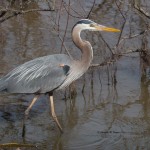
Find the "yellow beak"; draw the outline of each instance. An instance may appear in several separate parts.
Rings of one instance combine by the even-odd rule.
[[[100,31],[114,32],[120,32],[120,30],[118,29],[106,27],[107,26],[96,25],[95,28]]]

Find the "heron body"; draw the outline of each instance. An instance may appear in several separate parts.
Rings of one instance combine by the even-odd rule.
[[[81,39],[80,34],[82,30],[101,31],[118,32],[119,30],[118,29],[110,28],[100,25],[90,20],[86,19],[82,19],[75,24],[72,31],[72,37],[73,41],[77,47],[81,50],[82,54],[81,59],[77,60],[71,59],[68,55],[62,54],[55,54],[37,58],[27,62],[19,66],[0,79],[0,91],[5,91],[11,93],[33,93],[37,94],[44,93],[51,93],[50,98],[51,105],[53,105],[53,99],[52,94],[54,90],[58,90],[64,88],[77,79],[85,73],[89,67],[93,58],[93,50],[91,44],[87,41]],[[58,126],[59,126],[60,130],[62,130],[61,126],[60,126],[56,116],[54,110],[53,111],[54,106],[51,107],[52,111],[52,115]],[[37,99],[38,97],[34,99],[33,100],[31,104],[28,108],[28,112]]]
[[[56,55],[51,55],[38,58],[35,59],[25,63],[22,65],[16,68],[2,78],[2,82],[5,82],[1,85],[5,85],[4,86],[0,88],[11,93],[46,93],[52,91],[60,86],[66,79],[70,70],[71,62],[72,62],[68,55],[61,54],[54,54]],[[59,64],[63,64],[65,65],[62,68]],[[65,64],[64,64],[64,60],[65,60]]]

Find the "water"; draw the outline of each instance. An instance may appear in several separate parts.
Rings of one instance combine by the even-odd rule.
[[[138,53],[132,53],[118,58],[115,62],[104,66],[95,67],[91,67],[86,74],[79,79],[68,88],[54,94],[55,106],[55,110],[64,131],[63,135],[60,133],[50,114],[49,99],[47,95],[42,95],[33,108],[25,125],[25,137],[22,139],[22,123],[24,116],[24,112],[34,95],[18,94],[0,94],[0,144],[7,143],[21,143],[37,145],[39,149],[43,149],[76,150],[76,149],[87,150],[95,149],[99,150],[122,149],[142,149],[146,150],[150,148],[149,139],[150,141],[150,130],[149,125],[150,121],[149,68],[140,58]],[[34,58],[50,54],[60,53],[62,44],[53,27],[56,16],[58,17],[58,13],[42,12],[37,12],[18,16],[6,21],[1,24],[0,35],[1,33],[0,62],[0,74],[3,75],[18,65]],[[119,33],[110,33],[84,32],[81,37],[89,40],[93,46],[94,52],[94,58],[93,63],[100,63],[111,58],[111,53],[105,42],[112,48],[118,43]],[[91,15],[91,19],[99,23],[109,26],[113,26],[121,29],[124,21],[114,2],[104,1],[98,0],[96,3]],[[128,12],[126,24],[123,30],[123,37],[127,36],[131,32],[132,35],[144,30],[145,26],[146,18],[141,18],[136,12],[131,9],[130,2],[126,1],[120,6],[123,13]],[[136,38],[126,40],[120,44],[118,49],[113,49],[114,53],[125,52],[131,49],[145,48],[149,48],[149,34],[147,31],[145,37],[141,35]],[[75,58],[79,58],[80,52],[73,44],[71,38],[71,28],[78,19],[70,17],[65,40],[65,43],[69,51]],[[72,1],[72,7],[85,16],[89,11],[94,1]],[[67,14],[63,8],[60,20],[59,34],[63,37],[66,27],[66,22]],[[40,2],[30,5],[36,7],[45,7],[47,5]],[[22,147],[19,149],[37,149],[35,148],[28,148]],[[60,3],[56,1],[56,6],[59,7]],[[72,10],[72,15],[78,15]],[[61,53],[66,53],[64,47]],[[147,5],[150,5],[147,0]],[[18,149],[16,147],[11,149]],[[145,8],[141,2],[142,6]]]

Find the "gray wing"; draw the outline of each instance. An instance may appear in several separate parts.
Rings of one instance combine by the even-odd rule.
[[[5,85],[5,89],[3,86],[3,90],[5,90],[11,93],[44,93],[49,92],[55,89],[61,85],[66,79],[68,74],[69,74],[70,68],[72,61],[69,57],[69,56],[62,54],[54,54],[56,55],[52,55],[41,57],[25,63],[22,65],[18,67],[13,70],[0,80],[0,84],[3,83],[1,84]],[[65,65],[61,67],[60,64],[61,64]]]

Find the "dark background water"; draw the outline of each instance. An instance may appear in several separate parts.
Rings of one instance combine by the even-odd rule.
[[[150,43],[149,31],[136,37],[132,36],[149,29],[149,18],[135,8],[136,5],[149,14],[149,9],[150,3],[148,0],[138,1],[132,1],[96,0],[94,6],[90,15],[90,19],[101,24],[121,29],[123,33],[103,33],[86,31],[82,34],[82,38],[86,39],[92,44],[94,51],[94,57],[93,64],[98,64],[106,61],[111,63],[103,66],[95,67],[90,67],[87,73],[69,87],[54,94],[56,112],[65,133],[61,135],[56,125],[52,119],[50,113],[48,95],[42,95],[30,112],[29,118],[26,122],[26,128],[25,137],[22,139],[22,121],[24,117],[24,112],[34,95],[18,94],[0,94],[0,144],[7,143],[23,143],[37,145],[39,149],[60,149],[65,150],[84,149],[89,150],[93,149],[104,150],[116,149],[146,150],[150,149],[150,112],[149,63],[141,58],[148,58]],[[27,61],[37,57],[57,53],[67,53],[62,44],[58,34],[63,38],[64,34],[67,30],[64,41],[67,48],[74,58],[80,58],[80,52],[73,43],[71,37],[71,30],[73,26],[79,18],[86,18],[93,5],[93,0],[86,1],[74,0],[70,2],[71,9],[69,19],[65,7],[67,10],[69,1],[65,0],[61,8],[61,1],[56,1],[55,12],[37,12],[18,15],[1,23],[0,28],[0,75],[5,74],[17,66]],[[35,1],[28,4],[25,9],[42,8],[48,8],[46,1]],[[122,54],[139,49],[145,51],[145,53],[134,53]],[[116,54],[123,53],[112,60],[112,52]],[[18,8],[18,1],[12,6],[16,9]],[[6,2],[1,2],[1,7],[6,5]],[[59,30],[55,24],[59,24]],[[19,148],[22,149],[30,149],[28,148]]]

